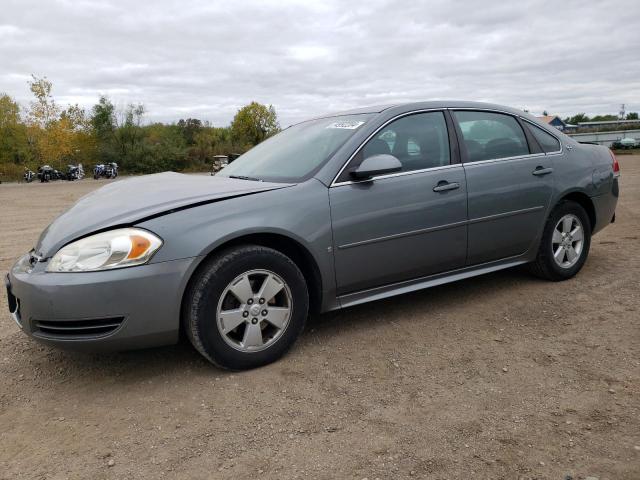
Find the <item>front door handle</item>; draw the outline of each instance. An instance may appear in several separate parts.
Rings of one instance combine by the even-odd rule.
[[[541,176],[545,175],[550,174],[553,172],[553,168],[549,167],[545,168],[541,166],[537,166],[539,167],[536,167],[532,174],[536,176]]]
[[[457,182],[452,182],[450,183],[446,181],[440,181],[433,189],[434,192],[440,192],[452,190],[460,188],[460,184]]]

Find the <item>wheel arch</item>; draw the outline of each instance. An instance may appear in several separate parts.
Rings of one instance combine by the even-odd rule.
[[[307,283],[309,291],[309,310],[311,315],[319,314],[322,303],[322,278],[318,264],[309,250],[298,241],[286,235],[270,232],[260,232],[256,233],[248,233],[226,240],[215,247],[200,259],[198,264],[191,273],[182,294],[180,313],[181,328],[184,320],[185,300],[193,280],[208,260],[224,251],[245,245],[258,245],[276,250],[290,258],[300,269]]]
[[[560,197],[556,205],[563,201],[568,200],[573,201],[577,203],[583,207],[586,212],[590,222],[591,231],[593,231],[596,225],[597,220],[595,207],[592,200],[587,194],[583,192],[578,190],[574,190],[566,193]]]

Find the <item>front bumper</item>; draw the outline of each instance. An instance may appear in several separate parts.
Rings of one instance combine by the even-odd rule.
[[[53,273],[43,271],[47,265],[43,263],[31,266],[28,255],[19,260],[11,270],[6,279],[11,315],[25,333],[44,343],[69,348],[92,351],[103,351],[124,350],[171,344],[177,341],[179,334],[181,299],[189,276],[196,263],[196,258],[183,259],[101,272]]]

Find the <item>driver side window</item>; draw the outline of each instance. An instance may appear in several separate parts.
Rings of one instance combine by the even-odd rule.
[[[405,116],[392,122],[381,130],[362,147],[343,174],[357,167],[366,158],[374,155],[389,154],[397,158],[402,165],[402,172],[426,169],[450,164],[450,152],[447,127],[443,112],[425,112]],[[349,180],[346,177],[339,180]]]

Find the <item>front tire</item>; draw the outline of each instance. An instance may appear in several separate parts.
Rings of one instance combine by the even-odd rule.
[[[262,246],[248,245],[227,250],[212,258],[199,268],[191,282],[184,301],[183,317],[186,333],[194,347],[206,358],[219,367],[234,370],[250,369],[268,364],[280,358],[293,344],[304,328],[309,310],[309,298],[307,285],[304,277],[295,263],[281,252]]]
[[[575,202],[567,200],[558,204],[550,214],[545,226],[536,260],[529,265],[530,271],[536,276],[553,281],[560,281],[572,278],[580,271],[587,259],[590,247],[591,237],[591,226],[589,217],[583,207]]]

